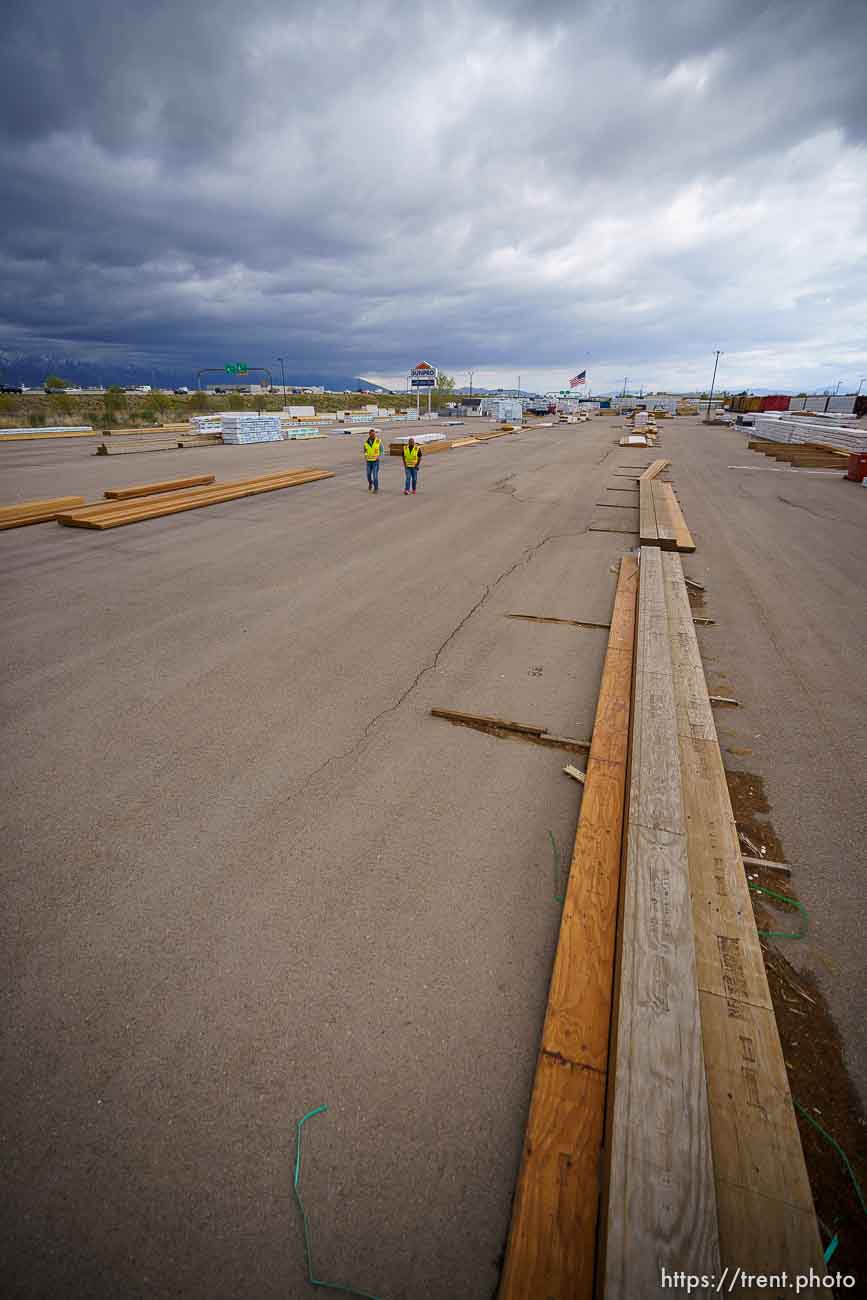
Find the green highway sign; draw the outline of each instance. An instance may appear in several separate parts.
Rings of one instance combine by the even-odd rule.
[[[225,365],[225,373],[244,375],[248,373],[248,367],[246,363],[234,363]]]

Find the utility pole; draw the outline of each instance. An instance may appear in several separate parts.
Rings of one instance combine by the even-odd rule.
[[[285,379],[284,360],[282,357],[278,357],[281,367],[281,372],[284,408],[286,405],[286,398],[287,400]]]
[[[470,391],[469,396],[472,397],[473,395],[473,388],[474,370],[471,369],[467,372],[469,377],[469,381]]]
[[[626,396],[627,391],[627,387],[628,377],[625,376],[622,396]]]
[[[721,354],[721,350],[715,350],[715,362],[707,409],[706,419],[709,423],[710,417],[711,405],[712,401],[719,358]]]

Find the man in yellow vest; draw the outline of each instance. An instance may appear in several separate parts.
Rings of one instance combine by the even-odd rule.
[[[372,428],[369,432],[368,436],[363,445],[366,464],[368,491],[379,492],[379,473],[382,445],[376,430]]]
[[[403,448],[403,458],[405,470],[405,484],[404,495],[408,495],[411,487],[412,494],[416,494],[417,486],[418,472],[422,455],[421,447],[415,443],[415,439],[411,436]]]

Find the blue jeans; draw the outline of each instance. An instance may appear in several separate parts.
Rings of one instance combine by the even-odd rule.
[[[408,491],[411,489],[415,491],[417,486],[418,470],[418,466],[410,467],[405,465],[405,490]]]
[[[372,486],[375,491],[378,491],[379,483],[379,460],[367,460],[366,465],[367,479],[368,485]]]

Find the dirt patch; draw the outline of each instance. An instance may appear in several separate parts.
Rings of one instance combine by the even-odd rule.
[[[795,971],[781,950],[789,941],[774,942],[766,938],[761,940],[768,978],[815,1205],[825,1248],[836,1234],[839,1242],[828,1269],[853,1274],[862,1285],[855,1292],[861,1294],[867,1281],[867,1224],[852,1181],[839,1154],[814,1125],[819,1124],[845,1152],[866,1194],[867,1190],[867,1120],[846,1069],[841,1038],[813,974]],[[744,851],[758,858],[763,847],[770,861],[786,862],[783,845],[770,820],[770,808],[761,778],[748,772],[727,772],[727,777],[734,814],[741,836],[752,842]],[[752,894],[758,930],[801,930],[803,919],[798,910],[765,895]],[[770,868],[748,869],[751,884],[795,897],[791,879]]]

